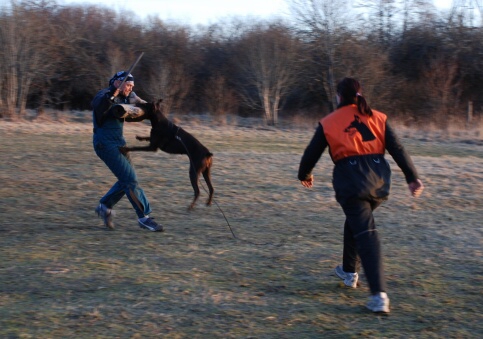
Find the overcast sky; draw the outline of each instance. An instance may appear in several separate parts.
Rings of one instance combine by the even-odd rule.
[[[59,0],[59,4],[92,4],[106,6],[118,11],[123,10],[133,11],[138,16],[144,19],[147,15],[153,15],[157,16],[163,20],[172,20],[182,24],[206,24],[215,23],[224,18],[233,16],[242,17],[253,16],[261,18],[281,17],[289,15],[289,7],[286,0],[105,0],[101,1],[97,0]],[[443,9],[451,7],[452,0],[434,0],[433,2],[438,8]]]

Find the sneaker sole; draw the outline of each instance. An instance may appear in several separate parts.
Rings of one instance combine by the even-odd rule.
[[[366,308],[372,312],[379,315],[386,315],[390,313],[389,305],[387,305],[387,309],[379,309],[381,308],[376,309],[372,308],[368,305],[366,305]]]
[[[163,232],[164,230],[163,228],[157,229],[155,229],[153,228],[139,223],[140,228],[150,230],[148,231],[155,232]]]
[[[387,311],[374,311],[368,308],[372,313],[379,315],[389,315],[390,311],[389,310]]]
[[[356,284],[356,286],[348,285],[343,281],[342,282],[343,287],[345,287],[351,289],[355,289],[359,286],[360,286],[358,281]]]

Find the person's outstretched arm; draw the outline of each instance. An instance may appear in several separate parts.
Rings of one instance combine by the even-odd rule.
[[[319,124],[311,141],[305,150],[300,163],[299,168],[298,174],[298,178],[303,186],[309,188],[313,186],[313,178],[312,171],[328,144],[327,143],[323,129],[321,125]]]
[[[405,178],[412,196],[415,197],[419,197],[422,193],[424,189],[424,186],[421,180],[419,179],[417,171],[413,163],[411,158],[404,148],[402,144],[397,136],[395,132],[387,122],[386,123],[385,140],[386,144],[386,148],[389,153],[392,157],[405,176]]]

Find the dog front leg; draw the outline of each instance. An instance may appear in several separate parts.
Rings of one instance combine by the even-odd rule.
[[[152,145],[148,145],[150,146],[140,147],[133,147],[123,146],[119,147],[120,152],[125,155],[129,152],[134,151],[154,152],[158,151],[157,150],[157,147]]]

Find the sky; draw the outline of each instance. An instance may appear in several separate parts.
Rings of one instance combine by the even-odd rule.
[[[269,18],[275,16],[280,16],[289,15],[287,0],[105,0],[101,1],[97,0],[62,0],[57,3],[72,4],[93,4],[97,5],[108,6],[115,10],[127,10],[132,11],[142,18],[152,15],[157,15],[163,20],[171,20],[183,24],[205,24],[216,23],[220,19],[234,16],[241,17],[252,17]]]
[[[97,0],[59,0],[58,3],[67,5],[70,4],[90,4],[106,6],[118,11],[123,10],[133,11],[137,16],[143,19],[150,15],[154,15],[165,21],[174,21],[180,24],[207,24],[219,22],[220,19],[234,17],[255,17],[265,19],[288,16],[290,12],[287,0],[105,0],[101,1]],[[447,9],[451,7],[452,0],[434,0],[433,2],[438,9]]]

